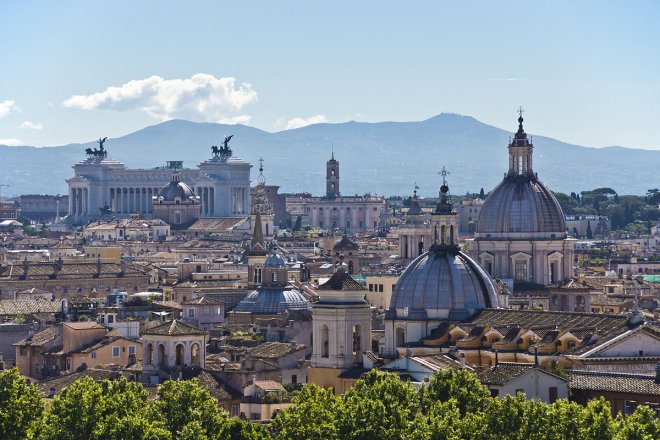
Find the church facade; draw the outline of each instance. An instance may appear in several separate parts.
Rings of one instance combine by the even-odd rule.
[[[211,157],[192,169],[183,169],[181,161],[170,161],[166,167],[150,169],[130,169],[124,164],[107,156],[107,150],[95,151],[87,148],[87,158],[74,165],[74,176],[67,180],[69,191],[69,223],[80,224],[99,218],[104,214],[119,217],[127,217],[131,214],[153,215],[152,200],[164,186],[168,185],[173,171],[177,170],[181,180],[191,187],[199,200],[201,208],[201,217],[223,217],[244,216],[250,214],[250,164],[234,155],[228,146],[219,149],[215,148]]]
[[[350,235],[357,232],[375,231],[379,227],[381,215],[388,209],[384,197],[368,195],[360,196],[342,196],[340,192],[340,169],[339,162],[335,159],[333,154],[331,158],[326,164],[326,195],[322,197],[315,197],[308,195],[303,195],[287,197],[286,202],[287,210],[290,214],[293,223],[300,216],[303,224],[324,229],[339,229]]]

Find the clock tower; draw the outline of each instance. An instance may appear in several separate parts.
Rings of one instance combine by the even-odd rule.
[[[340,197],[339,184],[339,163],[334,157],[334,153],[333,151],[331,159],[327,162],[326,167],[326,197],[330,199],[334,199]]]

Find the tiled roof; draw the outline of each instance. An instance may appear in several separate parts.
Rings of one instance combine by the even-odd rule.
[[[87,369],[83,371],[68,374],[39,383],[37,386],[46,397],[51,393],[51,387],[54,393],[58,394],[65,388],[69,386],[79,379],[82,379],[88,376],[92,377],[96,381],[101,381],[106,379],[113,380],[120,378],[121,374],[116,371],[97,369]]]
[[[265,391],[279,391],[284,389],[281,383],[271,380],[262,380],[260,381],[258,380],[253,382],[253,385]]]
[[[48,343],[54,340],[56,336],[56,330],[54,326],[52,326],[40,331],[29,337],[19,341],[12,345],[19,346],[43,346]]]
[[[354,291],[367,290],[363,285],[353,279],[347,272],[335,272],[335,273],[328,281],[323,284],[319,286],[317,290],[335,290]]]
[[[478,374],[479,379],[483,384],[492,385],[504,385],[508,382],[536,368],[534,364],[526,363],[512,363],[502,362]],[[552,375],[560,379],[562,378],[544,370],[538,369],[546,374]]]
[[[202,371],[197,377],[199,384],[208,390],[212,396],[216,398],[219,402],[233,399],[232,395],[226,390],[224,389],[218,381],[213,375],[206,371]]]
[[[185,335],[207,335],[207,332],[196,327],[178,320],[173,320],[144,331],[142,335],[166,335],[170,336]]]
[[[93,277],[97,272],[97,261],[90,261],[63,262],[59,272],[56,268],[58,262],[28,262],[28,269],[27,280],[45,280],[50,279],[57,271],[57,279],[75,279],[83,277]],[[24,271],[23,262],[14,264],[4,265],[0,266],[0,278],[11,280],[15,280],[24,279]],[[101,262],[101,278],[113,277],[117,277],[121,270],[121,265],[116,263]],[[149,274],[141,265],[130,263],[124,264],[124,276],[128,277],[141,275],[143,276]]]
[[[414,355],[411,360],[419,363],[435,371],[437,370],[450,368],[455,369],[465,368],[472,371],[472,368],[467,366],[462,366],[460,362],[446,355],[442,354],[421,354],[419,355]]]
[[[75,330],[79,330],[100,329],[106,329],[105,327],[97,322],[91,321],[93,322],[66,322],[62,324]]]
[[[224,304],[224,302],[218,299],[213,298],[204,296],[196,298],[187,300],[188,301],[183,302],[183,305],[217,305]]]
[[[188,228],[188,232],[224,232],[240,225],[247,220],[244,218],[240,218],[233,217],[229,218],[206,218],[197,220]]]
[[[539,311],[521,310],[484,309],[469,321],[474,324],[491,326],[498,325],[510,325],[532,330],[542,338],[549,332],[555,330],[564,331],[581,330],[593,328],[598,337],[599,344],[630,329],[626,315],[618,315]],[[576,353],[586,350],[589,346],[582,344],[571,352]]]
[[[660,396],[660,384],[656,383],[654,375],[649,375],[622,373],[587,371],[574,370],[570,372],[571,379],[568,387],[574,390],[601,391],[627,393],[643,395],[651,395]]]
[[[61,311],[61,303],[57,301],[37,300],[0,300],[0,315],[22,315],[38,313],[57,313]]]
[[[304,349],[305,345],[296,345],[295,349],[293,344],[289,343],[273,342],[267,342],[249,349],[247,353],[254,358],[277,359],[299,350]]]

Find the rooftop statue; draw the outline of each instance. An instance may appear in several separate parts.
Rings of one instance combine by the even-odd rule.
[[[225,138],[223,142],[223,146],[219,147],[219,148],[215,145],[211,147],[213,155],[216,157],[221,156],[228,157],[232,155],[232,151],[230,147],[228,146],[229,142],[234,135],[229,135],[231,136],[225,136]]]

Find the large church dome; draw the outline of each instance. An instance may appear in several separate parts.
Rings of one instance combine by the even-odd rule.
[[[497,234],[505,234],[509,238],[523,239],[527,238],[540,239],[553,239],[566,238],[566,227],[564,214],[555,196],[541,183],[532,169],[532,160],[533,144],[529,142],[522,126],[523,117],[518,118],[519,128],[509,147],[509,171],[503,180],[489,195],[482,206],[476,226],[475,235],[477,239],[500,238]]]
[[[487,234],[512,233],[532,233],[537,236],[546,235],[553,238],[565,237],[566,224],[563,212],[555,196],[534,176],[507,176],[489,195],[483,205],[476,226],[476,234],[480,235]]]
[[[430,250],[417,258],[408,266],[399,278],[391,297],[390,306],[385,318],[389,320],[436,320],[440,319],[459,320],[467,319],[479,310],[497,306],[496,289],[489,275],[472,259],[460,251],[457,245],[436,244],[431,246]]]

